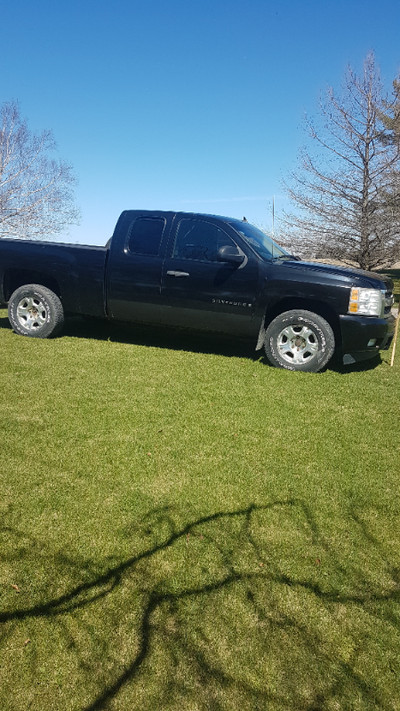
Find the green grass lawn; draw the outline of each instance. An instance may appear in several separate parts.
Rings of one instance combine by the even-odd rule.
[[[400,386],[400,351],[390,369],[388,352],[375,367],[335,370],[316,375],[274,370],[240,344],[142,329],[126,329],[74,320],[61,338],[44,341],[18,337],[7,327],[6,312],[0,311],[1,386],[0,711],[86,711],[105,708],[114,711],[300,711],[400,710]]]

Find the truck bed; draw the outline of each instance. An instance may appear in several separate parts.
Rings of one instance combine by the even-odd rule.
[[[0,302],[7,302],[12,292],[23,283],[38,283],[47,286],[62,296],[63,307],[65,312],[79,313],[101,317],[105,316],[105,299],[104,284],[105,268],[108,256],[108,247],[103,247],[69,244],[45,241],[0,239]]]

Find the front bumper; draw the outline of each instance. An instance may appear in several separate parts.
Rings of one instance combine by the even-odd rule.
[[[372,358],[381,350],[389,349],[394,333],[395,323],[395,319],[392,314],[385,318],[359,316],[347,314],[339,316],[341,335],[341,347],[344,365]],[[373,345],[368,345],[372,340],[376,340]]]

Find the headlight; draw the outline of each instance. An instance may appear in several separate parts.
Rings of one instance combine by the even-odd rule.
[[[383,308],[385,293],[377,289],[373,289],[353,287],[351,290],[350,295],[348,313],[371,316],[381,316],[383,312]]]

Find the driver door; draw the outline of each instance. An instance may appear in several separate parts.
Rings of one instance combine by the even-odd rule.
[[[162,303],[168,310],[167,321],[172,325],[188,327],[195,329],[242,335],[249,335],[255,332],[253,321],[258,279],[258,266],[255,258],[244,254],[231,235],[218,224],[201,217],[189,216],[182,216],[178,222],[174,231],[170,254],[164,261],[162,279]],[[244,257],[242,264],[220,261],[218,251],[222,246],[230,246]]]

